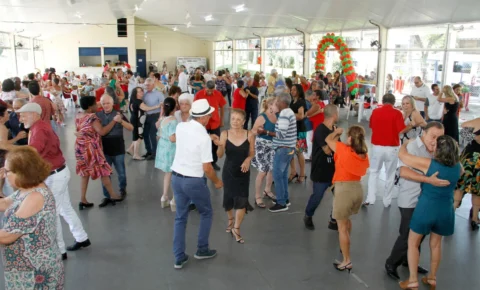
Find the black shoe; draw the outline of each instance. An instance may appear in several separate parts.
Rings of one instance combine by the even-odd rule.
[[[192,211],[196,210],[196,205],[194,204],[190,204],[188,208],[190,210],[188,211]]]
[[[92,203],[86,203],[80,202],[79,205],[79,210],[83,210],[85,208],[90,208],[94,206],[94,204]]]
[[[333,220],[330,220],[328,225],[328,229],[336,231],[338,231],[338,227],[337,223],[332,221]]]
[[[184,258],[181,260],[175,262],[174,267],[176,269],[182,269],[187,262],[188,262],[189,258],[189,256],[185,254]]]
[[[112,204],[113,207],[116,203],[116,202],[109,198],[104,198],[100,204],[99,205],[100,208],[106,207],[107,205]]]
[[[148,153],[148,151],[146,154],[141,157],[146,158],[147,158],[147,157],[152,155],[152,153]]]
[[[209,259],[214,257],[217,255],[217,251],[216,250],[208,249],[203,251],[197,250],[196,255],[195,253],[194,258],[201,260],[205,259]]]
[[[396,267],[393,266],[387,263],[385,264],[385,268],[387,275],[393,279],[398,280],[396,281],[400,280],[399,274],[398,273]]]
[[[429,271],[426,269],[420,266],[417,267],[417,272],[421,274],[427,274]],[[402,265],[403,266],[407,268],[408,268],[408,264],[407,262],[403,262]]]
[[[215,171],[220,171],[221,169],[216,163],[212,163],[212,167],[213,167]]]
[[[473,207],[472,207],[469,212],[469,218],[472,219],[473,215]]]
[[[471,227],[472,231],[475,231],[479,229],[479,225],[477,224],[478,223],[472,220],[471,223]]]
[[[277,203],[275,205],[269,208],[269,211],[274,213],[278,212],[287,211],[289,209],[288,206],[284,205],[281,205]]]
[[[68,256],[67,258],[67,253],[66,252],[62,254],[62,260],[67,260]]]
[[[155,156],[153,155],[149,155],[144,159],[149,160],[154,160],[155,158]]]
[[[127,193],[126,189],[120,189],[120,194],[122,198],[122,200],[126,198],[127,194]]]
[[[82,248],[83,248],[87,247],[91,245],[91,243],[88,238],[87,240],[86,240],[82,242],[76,242],[71,246],[67,247],[67,250],[70,251],[76,251]]]
[[[312,217],[304,216],[304,223],[306,228],[310,230],[314,230],[315,228],[314,223],[313,225]]]

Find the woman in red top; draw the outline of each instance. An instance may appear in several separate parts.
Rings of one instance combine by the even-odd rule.
[[[369,166],[368,151],[365,139],[365,131],[363,127],[355,125],[350,127],[347,133],[347,140],[346,145],[338,140],[343,132],[343,128],[338,128],[326,138],[326,142],[330,149],[335,152],[334,158],[335,166],[335,171],[332,183],[334,184],[335,192],[333,204],[333,218],[337,220],[339,236],[340,246],[343,257],[342,263],[334,263],[335,269],[339,271],[347,270],[349,273],[353,267],[350,258],[350,234],[352,227],[350,217],[358,212],[361,207],[363,199],[363,192],[360,180],[366,173]]]
[[[313,132],[315,132],[315,130],[324,120],[324,113],[325,103],[319,99],[321,96],[321,91],[317,90],[312,94],[311,101],[312,107],[307,111],[306,115],[309,119],[311,121],[312,125]]]
[[[237,82],[237,86],[238,88],[234,91],[233,98],[232,108],[237,109],[245,110],[246,104],[246,99],[248,96],[243,87],[244,87],[244,81],[242,80],[238,80]]]

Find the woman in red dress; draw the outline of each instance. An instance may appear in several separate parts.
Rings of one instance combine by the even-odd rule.
[[[75,144],[75,154],[77,162],[76,167],[76,173],[82,177],[81,190],[81,201],[79,204],[79,209],[88,208],[92,207],[94,203],[89,203],[86,198],[87,189],[90,178],[94,180],[100,177],[113,202],[120,201],[124,198],[114,193],[110,178],[112,169],[106,160],[103,151],[101,140],[101,136],[105,135],[112,130],[116,123],[122,123],[122,116],[120,113],[113,117],[107,126],[103,127],[100,121],[96,115],[97,109],[96,97],[86,96],[80,99],[80,104],[84,112],[78,114],[75,121],[76,127],[76,134],[77,138]]]
[[[244,89],[244,81],[242,80],[238,80],[237,83],[237,88],[234,92],[233,95],[233,99],[232,108],[236,109],[240,109],[245,111],[246,104],[246,100],[248,96]]]
[[[321,95],[321,91],[320,90],[316,90],[312,95],[311,100],[312,107],[307,111],[306,116],[309,119],[312,124],[313,132],[315,132],[315,130],[324,120],[324,112],[325,104],[324,102],[320,100]]]

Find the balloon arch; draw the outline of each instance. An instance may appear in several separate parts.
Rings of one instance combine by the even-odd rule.
[[[342,37],[337,36],[333,33],[329,33],[321,39],[317,47],[316,66],[315,65],[316,70],[320,70],[325,72],[325,52],[331,44],[332,44],[340,55],[340,58],[343,71],[347,81],[347,86],[350,94],[355,95],[358,93],[358,89],[359,87],[357,77],[350,54],[350,50],[345,43]]]

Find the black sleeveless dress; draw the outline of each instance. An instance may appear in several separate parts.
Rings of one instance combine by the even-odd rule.
[[[248,200],[249,192],[250,170],[244,173],[241,170],[241,166],[249,154],[250,144],[248,138],[248,130],[247,133],[247,138],[240,146],[236,146],[228,140],[228,130],[227,132],[227,139],[225,147],[226,160],[225,161],[222,173],[222,178],[224,185],[224,193],[223,206],[226,211],[229,211],[233,209],[246,209],[247,212],[253,210],[253,207],[250,205]]]
[[[459,106],[459,102],[457,102],[453,103],[455,104],[445,103],[445,108],[447,111],[443,118],[443,123],[445,131],[445,135],[447,135],[459,142],[459,135],[458,120],[457,113]]]

